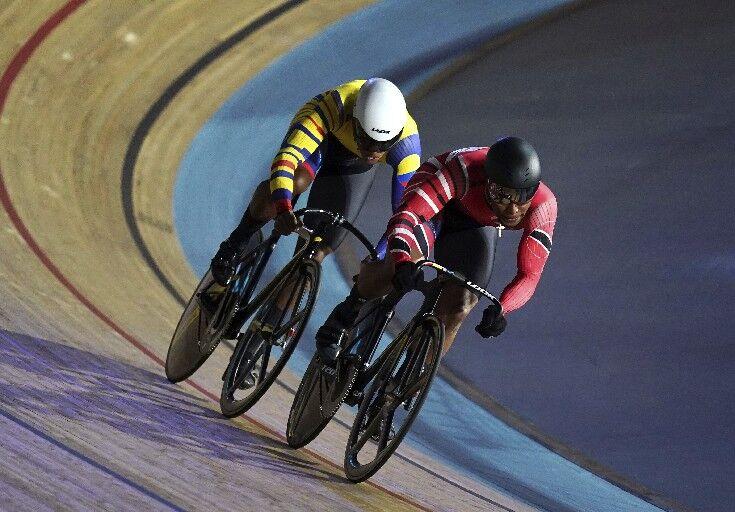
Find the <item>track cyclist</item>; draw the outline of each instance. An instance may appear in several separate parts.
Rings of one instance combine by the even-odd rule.
[[[405,186],[420,165],[420,142],[416,123],[407,111],[404,96],[394,84],[383,78],[350,81],[314,97],[298,110],[271,165],[270,178],[259,184],[239,224],[221,244],[211,263],[212,275],[219,284],[226,285],[234,271],[238,254],[243,250],[252,236],[268,221],[275,218],[276,227],[283,235],[294,231],[299,223],[292,210],[298,196],[312,185],[307,206],[342,214],[352,223],[357,217],[373,182],[375,174],[374,165],[380,162],[388,163],[393,169],[392,212],[396,209]],[[320,261],[337,247],[346,234],[343,230],[327,232],[323,247],[317,257]],[[311,221],[307,216],[303,221],[308,227]]]
[[[518,137],[504,137],[489,147],[462,148],[436,156],[423,163],[405,188],[400,205],[387,225],[388,249],[392,257],[376,263],[364,262],[358,280],[347,298],[334,309],[317,333],[317,348],[322,359],[329,361],[336,357],[340,342],[354,322],[364,301],[387,294],[393,286],[400,294],[410,291],[421,277],[416,262],[428,255],[433,247],[436,262],[461,273],[479,286],[487,285],[491,275],[497,239],[503,229],[523,230],[518,247],[517,273],[500,295],[500,306],[492,305],[485,309],[476,330],[483,338],[499,336],[507,326],[506,315],[524,305],[534,293],[550,251],[558,204],[553,193],[541,180],[539,156],[531,145]],[[437,305],[437,314],[445,324],[444,354],[449,349],[461,324],[478,301],[478,297],[463,287],[447,282]]]

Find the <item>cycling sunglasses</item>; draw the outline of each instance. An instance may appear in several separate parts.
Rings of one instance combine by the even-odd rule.
[[[354,121],[354,134],[356,143],[359,149],[369,152],[386,152],[397,143],[401,136],[403,130],[400,130],[396,136],[386,141],[378,141],[369,136],[363,129],[356,118]]]
[[[530,201],[538,188],[538,186],[527,189],[515,189],[501,186],[495,183],[488,182],[485,191],[485,195],[488,202],[504,205],[508,205],[512,203],[517,205],[521,205]]]

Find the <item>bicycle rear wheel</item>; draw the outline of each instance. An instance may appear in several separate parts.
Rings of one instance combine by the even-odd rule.
[[[440,361],[443,338],[443,326],[436,317],[430,315],[423,318],[419,324],[410,324],[386,350],[391,350],[395,353],[387,358],[368,387],[357,413],[349,436],[345,452],[344,467],[347,478],[354,482],[361,482],[369,478],[383,466],[397,448],[410,428],[426,398]]]
[[[321,400],[319,394],[320,381],[324,378],[321,371],[322,361],[317,353],[312,359],[301,381],[290,410],[286,432],[287,443],[294,448],[300,448],[312,441],[323,429],[327,425],[331,418],[323,418],[320,409]]]
[[[166,359],[165,368],[167,379],[172,382],[179,382],[191,376],[207,360],[221,340],[223,335],[230,326],[231,319],[238,308],[244,306],[242,292],[250,288],[250,281],[258,276],[254,276],[261,249],[262,236],[259,231],[252,239],[250,247],[255,247],[245,254],[238,265],[236,274],[227,287],[223,287],[214,282],[210,269],[206,272],[183,311],[172,337]],[[203,307],[203,300],[214,306]]]
[[[349,355],[340,359],[336,366],[324,365],[319,355],[315,353],[302,379],[294,398],[287,423],[286,438],[289,445],[294,448],[300,448],[312,441],[326,426],[335,414],[344,400],[351,390],[361,365],[359,358]]]
[[[227,417],[235,417],[250,409],[266,392],[278,376],[293,352],[301,336],[311,314],[318,293],[320,277],[320,267],[316,262],[306,259],[278,282],[254,315],[248,327],[240,337],[224,375],[220,401],[221,412]],[[250,388],[245,385],[250,375],[255,383]]]

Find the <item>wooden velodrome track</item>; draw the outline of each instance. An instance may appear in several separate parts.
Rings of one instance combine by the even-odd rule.
[[[342,478],[341,467],[346,431],[332,426],[308,450],[292,451],[282,440],[291,395],[277,386],[247,417],[228,422],[218,414],[219,373],[228,355],[221,350],[189,384],[170,385],[163,376],[162,362],[181,306],[154,276],[127,225],[122,184],[133,176],[130,200],[142,239],[179,294],[186,297],[197,281],[184,257],[172,227],[171,198],[176,168],[193,135],[233,91],[275,58],[335,20],[367,4],[365,0],[253,1],[80,1],[0,1],[0,57],[3,73],[0,83],[1,260],[0,353],[0,509],[13,510],[103,509],[296,510],[530,510],[516,499],[483,486],[407,448],[368,484],[351,485]],[[135,131],[158,98],[204,54],[241,30],[243,36],[175,95],[144,135]],[[125,154],[133,141],[141,146],[132,173]]]

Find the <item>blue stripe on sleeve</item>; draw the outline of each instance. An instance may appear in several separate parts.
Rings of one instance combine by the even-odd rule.
[[[413,154],[417,154],[421,158],[421,147],[418,133],[409,136],[399,141],[389,152],[386,158],[387,163],[393,167],[396,168],[401,161],[407,156]]]
[[[289,178],[293,179],[295,175],[291,172],[283,170],[279,170],[272,173],[271,172],[270,178],[277,178],[281,177],[285,178]]]
[[[286,189],[280,188],[272,192],[271,196],[272,200],[276,201],[279,200],[286,199],[290,201],[292,198],[292,192]]]
[[[314,173],[317,174],[321,167],[322,161],[323,150],[323,146],[320,146],[304,161],[311,166]]]
[[[301,131],[302,132],[311,138],[315,143],[319,144],[323,141],[319,139],[313,134],[305,127],[301,125],[295,125],[292,131],[297,130]]]
[[[331,95],[334,100],[336,105],[339,112],[339,123],[341,126],[344,122],[345,116],[344,106],[340,95],[337,90],[332,90]]]
[[[410,173],[406,173],[402,175],[397,175],[396,178],[401,185],[405,188],[405,187],[415,173],[416,172],[412,172]]]
[[[281,147],[284,148],[292,148],[299,152],[303,157],[305,159],[309,158],[310,154],[305,148],[300,148],[292,144],[286,143]]]
[[[393,167],[394,171],[393,176],[391,201],[393,211],[395,212],[400,202],[403,191],[406,185],[415,172],[408,172],[398,176],[398,166],[403,159],[408,156],[414,154],[418,155],[420,160],[421,154],[420,140],[418,134],[413,134],[399,141],[389,152],[386,158],[386,162]]]
[[[329,130],[333,129],[331,118],[330,116],[326,115],[319,105],[315,105],[315,110],[322,120],[327,130]]]

